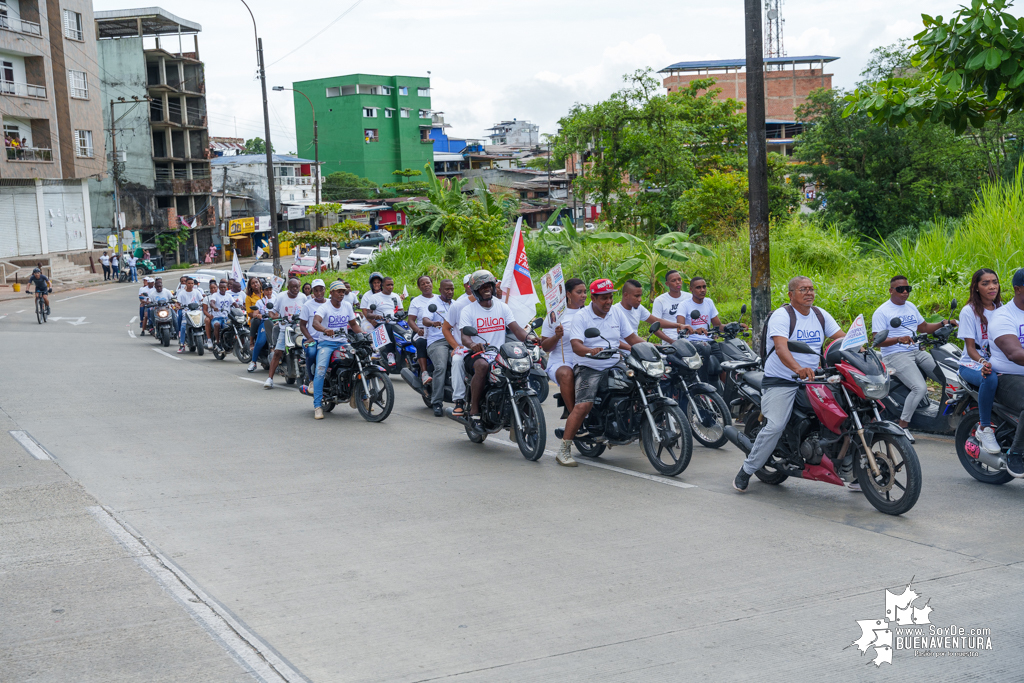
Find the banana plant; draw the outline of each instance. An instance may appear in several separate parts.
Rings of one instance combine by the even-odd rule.
[[[653,240],[622,232],[605,232],[592,235],[589,239],[629,245],[635,249],[634,255],[626,259],[613,270],[612,278],[618,288],[629,279],[635,279],[647,284],[652,297],[664,290],[664,284],[666,273],[675,266],[682,267],[694,253],[710,257],[714,254],[706,248],[690,241],[687,232],[672,232],[661,235]],[[683,278],[688,279],[684,273]]]

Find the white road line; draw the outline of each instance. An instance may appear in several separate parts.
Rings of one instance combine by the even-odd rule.
[[[73,299],[91,295],[101,293],[107,291],[111,291],[126,288],[132,286],[130,285],[123,287],[116,287],[109,289],[105,289],[87,293],[65,298],[65,299],[56,300],[55,303],[57,303]]]
[[[299,391],[298,387],[293,387],[285,385],[280,385],[275,383],[274,390],[280,388],[295,391]],[[262,385],[266,381],[254,378],[242,377],[237,378],[244,381],[256,382]]]
[[[607,470],[655,482],[680,488],[697,488],[697,486],[663,476],[644,473],[599,462],[587,458],[574,455],[574,459],[580,464]],[[518,445],[512,442],[501,439],[494,439],[487,442],[507,447],[519,449]],[[544,454],[554,458],[557,454],[553,451],[545,449]]]
[[[130,328],[127,330],[130,337],[132,338],[136,338],[136,335]]]
[[[25,312],[26,309],[23,309],[21,310],[14,312],[18,314]]]
[[[40,445],[25,431],[10,431],[9,434],[31,455],[38,460],[52,460],[50,454]]]
[[[308,681],[268,645],[197,585],[187,574],[155,548],[125,522],[116,517],[108,507],[92,506],[87,509],[139,563],[248,673],[264,683],[282,682],[295,683]]]
[[[129,324],[136,322],[137,320],[138,322],[138,316],[134,316],[130,319]]]
[[[172,359],[177,361],[182,359],[177,356],[166,352],[160,349],[152,348],[153,351]]]
[[[0,319],[6,318],[8,316],[6,315],[0,315]]]

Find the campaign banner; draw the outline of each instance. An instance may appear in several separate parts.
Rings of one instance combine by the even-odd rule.
[[[275,275],[271,275],[270,280],[273,290],[275,294],[280,292],[282,287],[285,283],[285,279]]]
[[[557,264],[541,278],[541,284],[546,306],[548,319],[554,326],[560,322],[566,308],[566,298],[563,274],[561,264]]]
[[[855,349],[867,343],[868,338],[863,314],[860,314],[852,323],[848,332],[842,341],[841,350]]]
[[[375,350],[379,350],[391,343],[385,325],[379,325],[373,328],[371,339],[372,344]]]

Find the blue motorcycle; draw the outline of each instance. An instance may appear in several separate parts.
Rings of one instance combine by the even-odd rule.
[[[389,374],[399,374],[405,367],[415,373],[418,369],[416,358],[417,353],[415,345],[412,340],[413,334],[406,320],[408,313],[398,308],[395,313],[383,316],[385,326],[391,342],[387,345],[378,349],[382,364]],[[371,311],[375,311],[377,307],[375,303],[369,307]]]

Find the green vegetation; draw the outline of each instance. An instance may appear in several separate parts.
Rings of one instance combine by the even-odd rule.
[[[242,153],[247,155],[260,154],[266,154],[266,146],[265,142],[262,138],[257,137],[250,139],[245,141]],[[271,145],[271,153],[274,153],[273,145]]]
[[[363,178],[352,173],[339,171],[331,173],[324,177],[322,191],[322,202],[334,202],[344,200],[377,198],[379,191],[378,185],[369,179]]]

